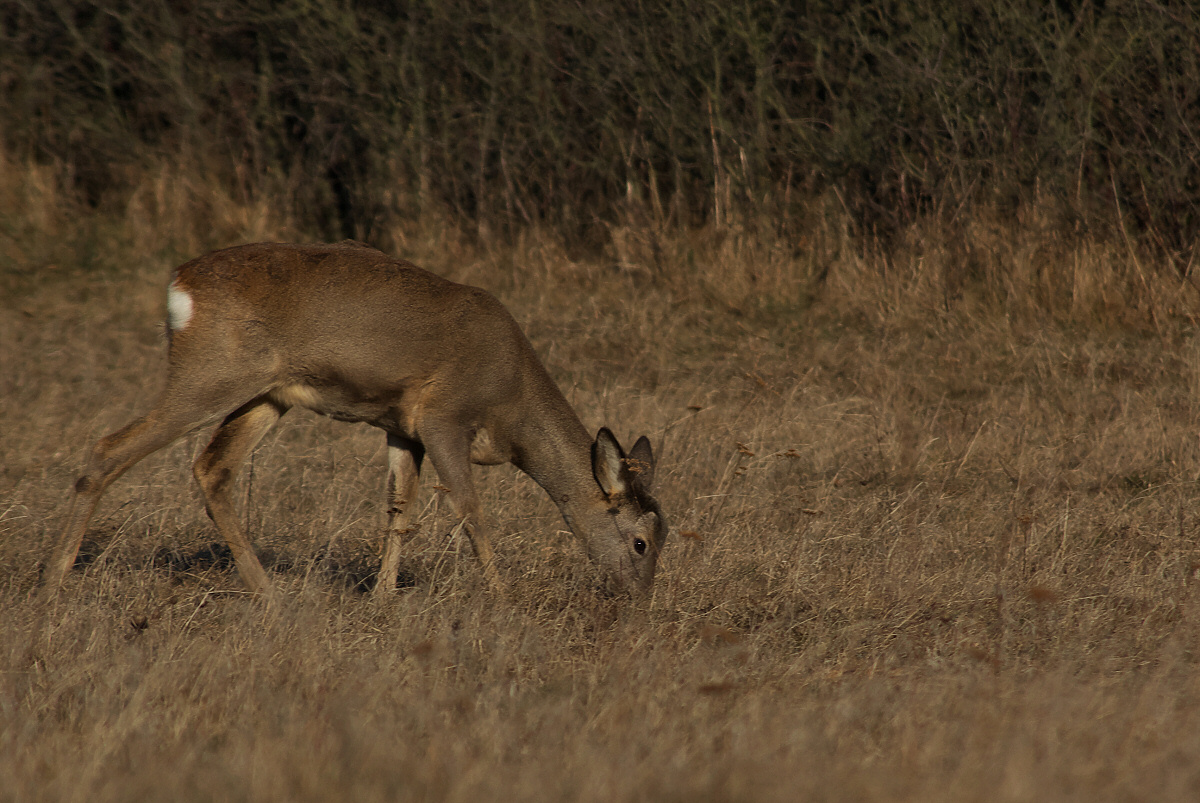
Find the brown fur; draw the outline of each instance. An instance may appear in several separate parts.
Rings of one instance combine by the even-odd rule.
[[[103,491],[132,464],[190,431],[216,420],[224,420],[194,467],[210,515],[231,549],[244,583],[254,592],[269,593],[272,585],[253,551],[227,492],[244,458],[289,407],[302,406],[339,420],[369,424],[387,432],[389,451],[388,509],[389,533],[376,589],[383,593],[395,587],[402,535],[407,531],[422,459],[428,452],[493,586],[499,584],[491,542],[481,519],[468,464],[514,463],[545,488],[615,588],[636,591],[648,590],[667,529],[649,488],[654,462],[648,440],[640,438],[629,459],[606,428],[593,441],[541,364],[516,322],[496,299],[481,289],[457,284],[356,242],[331,245],[252,244],[213,252],[176,268],[172,285],[190,295],[194,312],[186,324],[170,332],[167,388],[148,414],[97,442],[75,492],[62,539],[47,571],[47,590],[53,594],[71,569],[89,520]]]

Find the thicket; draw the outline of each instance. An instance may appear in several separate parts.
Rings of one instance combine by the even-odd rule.
[[[1200,226],[1200,17],[1188,2],[1141,0],[965,0],[872,0],[863,3],[594,0],[541,2],[338,0],[114,0],[6,0],[0,7],[0,132],[9,153],[53,166],[84,201],[98,205],[122,198],[145,165],[173,160],[204,171],[244,198],[270,197],[313,236],[378,239],[390,221],[437,212],[499,232],[550,224],[570,235],[634,213],[661,225],[688,226],[752,218],[788,229],[813,197],[833,198],[860,231],[883,237],[920,218],[953,225],[982,206],[1004,215],[1032,202],[1050,210],[1064,233],[1123,227],[1188,268]]]

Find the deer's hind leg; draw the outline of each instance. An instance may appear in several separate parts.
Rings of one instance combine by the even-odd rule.
[[[44,589],[47,596],[55,594],[71,571],[88,524],[104,491],[128,469],[147,456],[171,443],[180,437],[237,407],[245,399],[222,402],[220,397],[209,392],[201,393],[182,392],[177,387],[168,389],[154,409],[122,428],[102,438],[93,446],[83,473],[76,480],[63,531],[58,544],[45,568]]]
[[[193,466],[194,475],[204,495],[207,511],[230,550],[243,583],[252,592],[269,595],[273,587],[254,551],[230,497],[229,490],[241,466],[252,450],[287,410],[266,397],[259,397],[230,413],[214,434],[211,442]]]

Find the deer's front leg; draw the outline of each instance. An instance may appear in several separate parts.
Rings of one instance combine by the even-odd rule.
[[[387,438],[389,466],[387,484],[387,530],[381,565],[373,591],[377,597],[382,597],[395,589],[403,539],[413,529],[410,525],[419,488],[419,475],[426,448],[418,442],[389,434]]]
[[[430,432],[424,441],[441,483],[448,489],[450,501],[457,517],[462,523],[490,586],[497,592],[504,592],[496,566],[495,555],[487,529],[480,518],[478,501],[471,474],[470,453],[470,440],[466,433],[451,424],[443,428],[429,427]]]

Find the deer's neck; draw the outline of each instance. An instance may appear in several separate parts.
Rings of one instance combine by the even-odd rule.
[[[520,436],[517,445],[515,464],[538,483],[556,503],[570,527],[579,535],[577,513],[585,504],[599,499],[600,491],[593,474],[591,453],[592,439],[574,411],[547,375],[545,379],[554,392],[539,393],[538,411],[529,411],[519,426]]]

